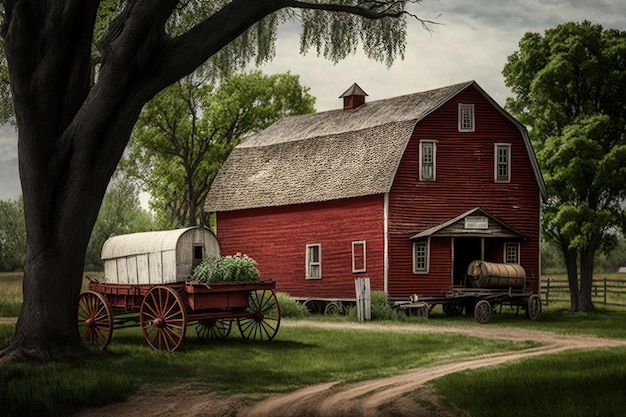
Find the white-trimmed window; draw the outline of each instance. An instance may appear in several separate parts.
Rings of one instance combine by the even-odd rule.
[[[494,146],[494,181],[497,183],[506,183],[510,182],[511,174],[511,144],[501,143],[495,143]]]
[[[419,155],[420,162],[419,171],[419,181],[436,181],[436,145],[437,141],[429,140],[420,140]]]
[[[413,274],[424,274],[428,273],[429,267],[429,240],[427,239],[420,240],[414,241],[413,246]]]
[[[504,262],[507,263],[514,263],[518,264],[519,262],[519,244],[517,243],[505,243],[504,246]]]
[[[357,273],[366,272],[366,240],[360,241],[352,241],[352,272]]]
[[[322,279],[321,270],[322,266],[321,261],[321,244],[306,244],[306,279]]]
[[[474,132],[475,128],[475,123],[474,104],[468,104],[458,103],[458,128],[459,132]]]

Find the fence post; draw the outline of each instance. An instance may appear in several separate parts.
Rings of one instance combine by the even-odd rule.
[[[371,320],[371,309],[370,286],[370,278],[356,278],[355,281],[356,298],[357,312],[358,318],[360,321]]]
[[[549,301],[550,285],[551,279],[549,278],[548,277],[547,281],[545,297],[545,304],[546,306],[549,305]]]
[[[607,279],[606,276],[603,280],[604,286],[604,305],[607,305],[607,289],[608,291],[607,284]]]

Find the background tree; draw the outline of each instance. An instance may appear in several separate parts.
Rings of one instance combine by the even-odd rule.
[[[26,243],[25,236],[26,238],[23,210],[23,201],[21,197],[17,200],[0,200],[0,271],[13,271],[20,270],[24,267]]]
[[[626,195],[626,32],[606,29],[586,21],[581,23],[567,23],[546,31],[544,36],[534,33],[525,34],[518,45],[520,49],[510,56],[503,72],[507,86],[511,87],[515,97],[507,99],[507,109],[523,123],[531,127],[530,132],[546,182],[549,199],[543,210],[543,230],[546,237],[559,245],[564,257],[570,288],[571,310],[593,310],[591,295],[595,254],[599,249],[608,250],[616,243],[617,232],[625,227],[625,211],[622,203]],[[577,278],[580,266],[580,284]]]
[[[420,1],[304,0],[185,0],[130,0],[114,2],[123,6],[97,41],[98,59],[92,60],[92,43],[100,7],[112,2],[74,0],[0,0],[5,15],[0,30],[9,71],[18,137],[19,169],[23,195],[27,239],[23,302],[12,342],[0,355],[4,361],[30,358],[40,360],[61,359],[84,353],[76,326],[77,307],[87,244],[109,181],[123,153],[134,125],[144,105],[159,92],[212,58],[209,71],[214,74],[241,68],[250,61],[262,62],[272,57],[278,23],[295,16],[302,25],[303,52],[311,47],[334,61],[353,53],[356,44],[361,42],[368,57],[389,63],[404,53],[406,4]]]
[[[122,176],[119,171],[113,178],[105,195],[88,244],[85,261],[85,271],[98,271],[103,269],[103,264],[101,258],[101,252],[103,244],[110,236],[154,230],[154,222],[151,214],[141,207],[139,196],[139,189],[134,182]]]
[[[193,75],[180,80],[162,92],[147,104],[139,118],[129,142],[130,152],[123,165],[130,175],[142,181],[146,190],[151,196],[150,207],[155,211],[159,228],[173,228],[208,224],[208,217],[202,208],[213,178],[232,149],[246,136],[263,129],[282,117],[314,112],[314,98],[308,93],[309,89],[301,86],[297,75],[287,74],[264,75],[259,71],[227,77],[216,87]]]

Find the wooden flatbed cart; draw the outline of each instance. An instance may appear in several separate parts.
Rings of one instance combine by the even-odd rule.
[[[394,307],[404,311],[410,316],[428,317],[429,313],[436,305],[441,304],[444,312],[447,316],[460,315],[465,309],[469,315],[473,312],[475,320],[482,324],[489,322],[492,316],[493,311],[506,305],[519,309],[525,310],[526,317],[532,320],[537,320],[541,317],[542,305],[540,295],[531,292],[508,289],[482,289],[460,288],[449,291],[444,297],[412,297],[410,301],[400,301],[393,303]]]
[[[505,305],[525,310],[528,319],[537,320],[541,317],[542,303],[540,295],[530,290],[530,281],[527,277],[523,267],[518,264],[504,264],[481,261],[477,260],[470,263],[467,272],[467,280],[470,285],[451,289],[443,296],[411,296],[409,301],[398,301],[393,304],[394,307],[404,311],[409,315],[414,315],[426,317],[435,305],[441,304],[445,314],[449,316],[462,314],[465,309],[469,316],[472,312],[477,322],[486,323],[491,319],[492,313],[498,307]]]
[[[78,309],[78,325],[81,338],[86,345],[94,349],[105,350],[111,339],[114,327],[127,327],[139,324],[145,339],[152,348],[157,350],[174,351],[179,348],[189,325],[195,325],[198,336],[205,338],[224,338],[228,336],[233,322],[236,322],[242,337],[246,339],[271,340],[278,331],[281,319],[280,308],[274,291],[276,282],[267,281],[229,283],[225,282],[212,284],[210,288],[197,281],[157,285],[143,284],[133,285],[94,282],[89,283],[89,290],[81,293]]]

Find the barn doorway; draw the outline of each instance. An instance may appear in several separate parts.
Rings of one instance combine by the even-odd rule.
[[[465,286],[465,279],[468,265],[475,260],[482,260],[482,251],[481,238],[475,237],[455,237],[453,251],[454,255],[453,264],[453,286]]]

